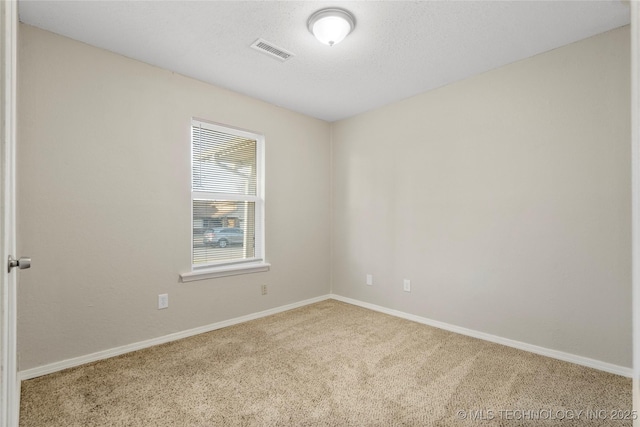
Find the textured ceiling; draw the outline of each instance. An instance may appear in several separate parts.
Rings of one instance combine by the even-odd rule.
[[[45,1],[19,0],[20,21],[99,47],[312,116],[329,121],[346,118],[474,75],[629,23],[629,5],[621,1],[375,1],[335,2],[315,1]],[[357,22],[355,31],[340,44],[331,48],[316,41],[306,28],[306,20],[316,9],[337,5],[352,11]],[[294,53],[295,57],[286,62],[280,62],[248,47],[259,37]]]

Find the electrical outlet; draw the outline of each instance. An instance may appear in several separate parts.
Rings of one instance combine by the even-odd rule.
[[[168,308],[169,302],[168,298],[168,294],[162,294],[158,295],[158,309],[164,309]]]
[[[371,274],[367,274],[366,277],[366,284],[370,286],[373,285],[373,276]]]
[[[404,279],[403,284],[403,290],[406,292],[410,292],[411,290],[411,284],[409,279]]]
[[[267,285],[266,284],[262,284],[261,287],[261,291],[262,295],[267,295],[268,291],[267,289]]]

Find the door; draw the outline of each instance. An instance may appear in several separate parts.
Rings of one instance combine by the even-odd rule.
[[[17,375],[16,346],[16,272],[9,273],[6,263],[10,254],[15,254],[15,178],[14,180],[16,121],[16,58],[17,22],[17,1],[0,1],[1,42],[1,60],[2,68],[0,72],[2,79],[0,83],[1,94],[0,107],[1,111],[0,182],[0,323],[0,427],[14,427],[18,425],[19,402],[19,384]]]

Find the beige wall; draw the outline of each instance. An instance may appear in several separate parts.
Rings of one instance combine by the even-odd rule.
[[[332,287],[336,294],[471,329],[627,367],[631,366],[630,117],[629,28],[624,27],[421,95],[393,105],[333,124],[333,226]],[[402,292],[403,277],[412,280],[412,293]],[[365,286],[366,273],[374,274],[374,286]]]
[[[22,370],[156,337],[327,294],[329,289],[330,124],[323,122],[25,25],[19,27],[18,217],[19,252],[33,257],[33,268],[19,275],[19,357]],[[178,274],[190,270],[190,119],[194,116],[262,133],[266,136],[266,195],[267,259],[273,266],[269,272],[179,284]],[[157,310],[157,294],[169,293],[170,303],[168,310]],[[261,296],[260,284],[269,285],[269,295]]]
[[[19,52],[18,173],[18,253],[32,255],[34,268],[19,275],[19,353],[21,370],[197,327],[326,294],[331,290],[340,295],[504,337],[620,365],[631,366],[629,31],[625,27],[332,125],[21,24]],[[177,275],[190,269],[189,122],[194,116],[262,133],[266,136],[267,254],[271,272],[179,284]],[[156,310],[159,293],[170,293],[169,310]],[[402,278],[412,279],[412,293],[402,292]],[[365,286],[366,273],[374,274],[374,286]],[[269,284],[269,295],[259,295],[262,283]]]

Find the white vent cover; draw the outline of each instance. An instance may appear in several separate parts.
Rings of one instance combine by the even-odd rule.
[[[276,46],[272,43],[268,42],[263,39],[259,38],[250,47],[258,51],[266,54],[283,62],[296,55],[282,48]]]

